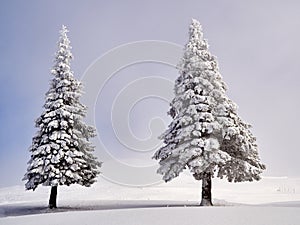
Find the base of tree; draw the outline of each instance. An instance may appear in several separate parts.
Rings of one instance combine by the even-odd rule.
[[[58,207],[51,204],[49,204],[48,208],[51,209],[56,209]]]
[[[56,200],[57,198],[57,186],[52,186],[51,189],[50,197],[49,201],[49,205],[48,206],[50,209],[57,208]]]
[[[206,199],[202,199],[201,204],[200,202],[200,206],[213,206],[213,205],[211,201],[212,200]]]

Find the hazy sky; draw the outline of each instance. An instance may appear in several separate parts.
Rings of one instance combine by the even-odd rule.
[[[203,26],[204,36],[208,41],[211,53],[217,56],[221,73],[229,88],[228,94],[232,100],[238,104],[240,116],[253,125],[253,132],[258,139],[259,151],[262,161],[268,166],[264,176],[300,176],[300,153],[298,145],[300,121],[299,79],[300,63],[300,2],[296,0],[276,1],[272,0],[252,1],[204,1],[199,0],[179,1],[103,1],[10,1],[0,2],[0,124],[0,186],[19,185],[27,167],[29,156],[28,148],[35,133],[34,120],[41,114],[45,93],[49,88],[50,72],[58,38],[58,32],[62,24],[67,25],[70,31],[69,36],[75,57],[71,67],[78,79],[84,75],[90,65],[99,57],[117,46],[136,41],[155,40],[170,42],[182,46],[187,42],[189,24],[192,18],[199,20]],[[123,88],[131,82],[142,81],[148,82],[149,86],[142,84],[137,89],[136,96],[156,85],[140,78],[154,76],[174,81],[178,75],[176,69],[168,65],[147,62],[133,65],[121,69],[106,84],[94,105],[88,105],[91,113],[95,115],[95,124],[106,146],[114,157],[127,164],[136,166],[157,164],[151,158],[154,150],[143,152],[124,149],[115,137],[110,120],[112,103],[122,92]],[[151,133],[148,127],[150,119],[161,117],[168,125],[169,119],[166,115],[168,104],[156,94],[136,103],[131,109],[127,122],[136,138],[147,139]],[[160,122],[150,138],[156,137],[164,128]],[[166,88],[164,94],[173,94],[168,82],[158,82]],[[101,156],[101,146],[97,146],[97,155]],[[95,83],[100,82],[95,77]]]

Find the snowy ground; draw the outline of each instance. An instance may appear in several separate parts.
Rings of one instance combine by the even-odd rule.
[[[131,224],[165,224],[182,224],[200,224],[211,225],[215,224],[242,225],[254,224],[270,225],[295,225],[300,224],[300,178],[265,178],[259,182],[234,184],[223,181],[217,179],[213,180],[213,189],[214,203],[218,207],[199,207],[198,202],[200,197],[199,182],[194,181],[191,177],[184,175],[168,184],[161,184],[156,186],[140,188],[132,188],[112,184],[102,179],[91,188],[84,188],[76,185],[69,187],[59,187],[58,198],[59,210],[47,210],[47,203],[49,192],[49,187],[40,187],[34,192],[25,192],[22,186],[9,187],[0,189],[0,225],[19,224],[25,225],[34,224],[46,225],[65,224],[79,225],[90,224],[120,224],[124,225]]]

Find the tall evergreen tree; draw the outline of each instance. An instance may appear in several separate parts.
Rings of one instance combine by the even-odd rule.
[[[28,163],[28,168],[23,180],[27,180],[25,186],[27,190],[35,190],[39,184],[51,186],[51,191],[49,203],[49,208],[56,208],[57,185],[62,185],[79,184],[87,187],[94,183],[96,177],[99,173],[98,169],[101,165],[93,154],[95,147],[90,143],[90,138],[95,137],[96,133],[94,128],[85,124],[83,120],[86,114],[86,107],[79,101],[82,91],[82,84],[74,78],[70,65],[72,57],[70,42],[67,36],[68,29],[62,25],[58,46],[58,50],[55,57],[54,66],[51,72],[54,77],[51,82],[49,91],[46,94],[46,101],[44,105],[44,111],[36,121],[35,125],[39,129],[37,133],[33,138],[30,149],[31,157]]]
[[[223,81],[219,71],[216,58],[209,53],[207,40],[204,40],[200,23],[196,20],[192,20],[189,32],[189,40],[185,47],[184,55],[178,67],[180,75],[175,82],[175,97],[172,101],[169,113],[173,119],[167,130],[159,137],[164,141],[164,145],[155,153],[154,158],[158,160],[160,165],[158,172],[163,175],[163,179],[167,182],[178,176],[185,168],[188,168],[196,180],[202,180],[202,198],[201,205],[212,205],[211,196],[211,178],[216,176],[220,178],[227,177],[229,182],[251,181],[260,179],[260,175],[265,168],[258,156],[256,141],[250,130],[250,125],[242,121],[237,112],[237,107],[226,95],[226,85]]]

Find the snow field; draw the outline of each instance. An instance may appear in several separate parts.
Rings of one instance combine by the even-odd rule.
[[[43,225],[59,225],[63,224],[82,225],[100,224],[103,225],[115,225],[119,224],[126,225],[154,225],[192,225],[196,224],[215,225],[221,225],[219,224],[229,225],[295,225],[299,224],[300,218],[300,208],[276,207],[216,207],[212,208],[204,207],[187,207],[151,208],[106,210],[98,211],[74,212],[56,213],[35,215],[3,218],[0,221],[0,225],[14,225],[18,224],[27,225],[32,225],[36,224]]]
[[[149,187],[137,188],[116,185],[108,182],[102,178],[90,188],[86,188],[76,185],[58,188],[58,209],[54,211],[47,209],[50,187],[40,187],[35,191],[25,191],[23,186],[8,187],[0,189],[0,225],[51,225],[71,224],[75,225],[108,224],[137,225],[144,224],[183,225],[187,224],[192,225],[198,224],[215,225],[298,225],[300,220],[300,179],[283,177],[271,178],[265,177],[260,182],[230,183],[223,180],[213,179],[213,194],[215,207],[199,207],[200,195],[200,182],[195,181],[190,174],[182,173],[179,178],[167,183]]]

